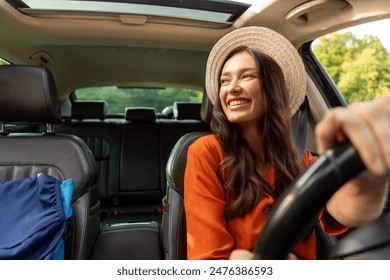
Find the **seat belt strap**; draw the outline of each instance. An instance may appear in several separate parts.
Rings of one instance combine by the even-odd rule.
[[[301,162],[305,151],[306,143],[307,126],[308,110],[308,101],[306,97],[305,100],[302,104],[299,109],[292,118],[292,126],[293,134],[298,154],[299,162]]]

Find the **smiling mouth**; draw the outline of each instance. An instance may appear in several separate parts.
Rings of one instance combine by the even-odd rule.
[[[249,101],[247,100],[234,100],[228,103],[230,104],[227,105],[232,106],[237,106],[249,103]]]

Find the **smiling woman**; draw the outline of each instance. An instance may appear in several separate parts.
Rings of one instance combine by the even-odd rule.
[[[246,27],[227,34],[217,42],[210,53],[206,73],[206,87],[209,98],[214,105],[210,124],[213,134],[199,138],[188,148],[188,152],[184,183],[184,200],[187,222],[187,253],[189,259],[228,259],[233,250],[238,249],[252,250],[257,236],[261,233],[268,213],[274,202],[300,172],[302,168],[307,167],[314,159],[308,152],[304,153],[302,162],[298,161],[299,156],[294,144],[291,123],[291,118],[299,108],[293,104],[304,102],[306,74],[298,53],[289,41],[278,33],[263,27]],[[314,259],[316,255],[315,248],[315,236],[313,231],[308,239],[301,243],[294,252],[302,259]],[[208,224],[207,229],[198,230],[197,224]]]
[[[230,122],[238,124],[242,127],[249,127],[252,125],[257,126],[259,120],[264,113],[264,109],[262,105],[264,103],[262,90],[261,86],[260,75],[255,61],[253,58],[257,56],[248,50],[243,49],[232,53],[232,57],[228,57],[222,69],[221,76],[219,100],[216,103],[221,105],[226,116]],[[243,95],[238,92],[244,91],[247,95]]]

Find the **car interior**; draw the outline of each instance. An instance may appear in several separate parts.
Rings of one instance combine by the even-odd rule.
[[[74,213],[71,237],[66,240],[66,259],[108,260],[112,259],[139,260],[167,260],[186,259],[186,235],[183,199],[183,179],[188,145],[201,136],[211,133],[209,124],[212,106],[205,92],[204,78],[208,54],[215,43],[227,33],[245,26],[265,26],[283,34],[298,49],[306,67],[308,79],[306,99],[292,121],[294,136],[299,152],[306,150],[316,154],[313,128],[331,107],[348,106],[330,77],[321,66],[311,51],[311,44],[317,38],[342,29],[373,21],[390,19],[390,6],[387,0],[356,0],[228,1],[206,0],[178,1],[106,1],[106,7],[102,1],[72,1],[0,0],[0,58],[7,63],[0,66],[0,182],[33,176],[41,172],[46,172],[61,179],[74,178],[76,182],[72,206]],[[150,106],[127,106],[119,113],[109,112],[107,100],[79,100],[74,92],[79,89],[114,85],[119,88],[162,88],[173,87],[196,90],[203,94],[197,102],[175,101],[170,104],[170,114],[165,114]],[[319,246],[317,258],[326,260],[338,240],[316,228]]]

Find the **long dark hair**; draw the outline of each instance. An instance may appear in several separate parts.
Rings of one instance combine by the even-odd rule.
[[[233,197],[232,203],[227,206],[226,213],[227,217],[242,216],[254,208],[265,193],[271,195],[275,200],[296,177],[300,173],[301,169],[292,135],[290,111],[289,106],[289,98],[282,71],[277,63],[268,55],[250,49],[246,47],[241,47],[230,53],[225,62],[234,55],[241,52],[248,52],[254,59],[257,65],[259,77],[264,94],[264,112],[263,117],[258,126],[263,135],[264,154],[265,162],[273,166],[275,171],[275,190],[271,187],[260,173],[258,169],[259,160],[249,146],[247,142],[240,132],[239,125],[229,122],[222,108],[220,98],[216,99],[211,119],[211,127],[222,148],[224,159],[220,164],[219,171],[220,177],[222,171],[226,172],[226,180],[223,186],[228,197]]]

